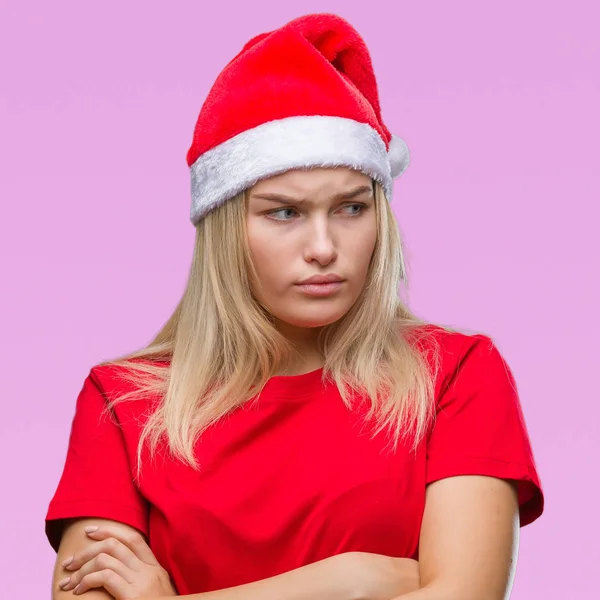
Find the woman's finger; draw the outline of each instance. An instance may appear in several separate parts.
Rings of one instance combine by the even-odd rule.
[[[84,528],[87,534],[91,539],[101,540],[112,537],[118,540],[126,546],[142,561],[148,564],[155,566],[159,564],[156,558],[147,543],[143,535],[136,530],[125,530],[120,527],[107,524],[99,527],[94,531],[90,531],[92,526]]]
[[[109,569],[104,570],[92,573],[85,576],[80,583],[73,591],[74,594],[81,594],[91,589],[103,587],[115,598],[126,597],[129,585],[120,575]]]
[[[71,571],[77,570],[97,556],[102,553],[107,554],[119,560],[127,567],[133,570],[139,570],[141,561],[138,558],[128,547],[118,540],[114,538],[109,538],[99,541],[76,553],[70,563],[64,566],[66,570]]]
[[[126,583],[133,583],[134,572],[117,559],[110,555],[104,553],[100,553],[71,575],[70,581],[60,588],[66,591],[75,588],[89,574],[106,570],[110,570],[123,578]]]

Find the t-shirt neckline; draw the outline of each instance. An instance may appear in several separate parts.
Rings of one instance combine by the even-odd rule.
[[[288,399],[303,398],[317,394],[321,392],[323,387],[322,378],[324,367],[319,368],[299,375],[282,375],[272,376],[265,385],[260,395],[260,400],[267,399],[273,399],[275,400],[283,398]]]

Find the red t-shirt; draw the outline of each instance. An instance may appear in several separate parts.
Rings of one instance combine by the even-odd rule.
[[[101,414],[109,391],[122,386],[109,366],[92,368],[78,397],[63,474],[46,516],[46,533],[53,548],[58,549],[62,527],[61,519],[85,516],[108,518],[128,524],[143,532],[161,565],[169,572],[179,594],[199,593],[235,586],[270,577],[341,552],[362,551],[398,557],[418,557],[418,544],[427,483],[454,475],[479,474],[519,481],[521,527],[542,515],[544,498],[512,373],[491,339],[481,334],[471,335],[437,329],[442,348],[441,370],[436,383],[437,421],[416,455],[404,444],[393,454],[384,431],[373,438],[361,418],[369,403],[362,402],[349,412],[334,384],[321,385],[321,369],[297,376],[278,376],[270,379],[257,402],[240,407],[205,432],[194,449],[202,468],[199,473],[161,453],[155,463],[145,461],[139,488],[132,479],[141,418],[150,401],[124,402],[114,409],[119,424]]]

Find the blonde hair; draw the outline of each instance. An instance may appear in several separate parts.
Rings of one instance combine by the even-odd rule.
[[[140,476],[142,448],[145,442],[149,442],[150,458],[154,456],[162,438],[172,455],[195,469],[200,469],[193,450],[197,440],[207,428],[253,397],[257,398],[269,378],[283,369],[297,356],[291,344],[275,327],[268,312],[258,303],[252,292],[252,284],[258,282],[248,249],[245,224],[246,194],[242,193],[209,212],[197,226],[193,258],[185,291],[173,314],[153,340],[144,348],[98,365],[119,366],[120,376],[134,385],[134,390],[109,398],[107,409],[112,410],[117,403],[131,399],[154,398],[156,402],[143,427],[137,451],[136,478]],[[438,349],[428,323],[415,316],[399,298],[398,285],[407,281],[399,229],[381,185],[374,183],[377,239],[363,292],[343,318],[320,329],[318,343],[324,359],[323,380],[335,381],[345,405],[352,407],[354,393],[369,399],[371,403],[366,418],[375,420],[374,436],[386,427],[391,432],[393,448],[401,441],[411,441],[415,451],[435,418],[434,389],[439,363]]]

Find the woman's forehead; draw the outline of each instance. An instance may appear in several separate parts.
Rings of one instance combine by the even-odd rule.
[[[361,172],[344,167],[320,168],[310,169],[293,169],[258,182],[248,190],[250,196],[266,193],[280,193],[303,197],[310,195],[333,194],[345,191],[350,191],[359,186],[370,186],[372,182],[371,177]]]

